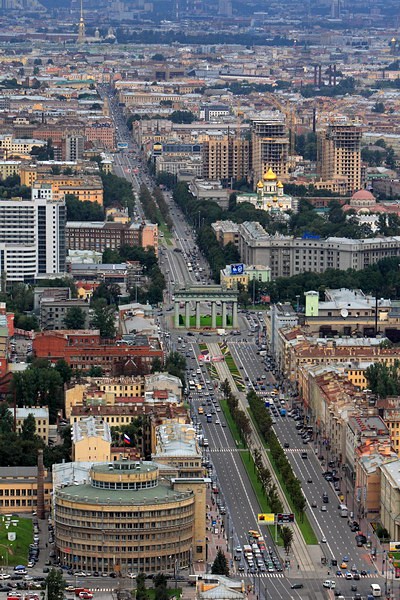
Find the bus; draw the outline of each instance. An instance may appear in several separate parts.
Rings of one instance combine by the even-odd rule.
[[[189,388],[190,390],[194,390],[196,389],[196,385],[194,381],[193,380],[189,380]]]
[[[371,593],[373,597],[381,597],[381,588],[379,584],[374,583],[370,585],[370,593]]]
[[[344,518],[347,518],[348,516],[348,509],[346,505],[342,504],[340,504],[339,510],[340,512],[340,516]]]

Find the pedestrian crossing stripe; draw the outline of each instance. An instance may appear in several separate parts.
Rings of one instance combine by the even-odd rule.
[[[283,573],[256,573],[254,574],[248,574],[249,577],[269,578],[283,578],[285,577]]]

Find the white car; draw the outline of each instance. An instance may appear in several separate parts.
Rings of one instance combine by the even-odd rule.
[[[333,589],[336,587],[336,582],[333,580],[326,580],[323,582],[323,586],[324,588]]]
[[[324,535],[321,539],[321,543],[327,543],[326,537]]]
[[[127,576],[129,577],[127,578],[134,579],[136,578],[136,574],[131,572],[128,572]]]
[[[6,573],[0,573],[0,580],[2,580],[9,579],[10,577],[10,575]]]

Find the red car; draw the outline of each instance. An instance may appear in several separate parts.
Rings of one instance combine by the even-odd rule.
[[[79,593],[79,598],[83,599],[84,600],[91,600],[93,598],[93,594],[92,593],[87,591],[84,591]]]

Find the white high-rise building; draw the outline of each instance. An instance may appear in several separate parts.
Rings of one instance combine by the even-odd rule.
[[[13,282],[17,281],[32,282],[40,275],[64,273],[65,269],[65,233],[66,209],[64,200],[53,201],[52,196],[52,190],[49,184],[35,183],[32,189],[32,196],[30,200],[18,199],[0,200],[0,269],[2,282]]]

